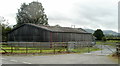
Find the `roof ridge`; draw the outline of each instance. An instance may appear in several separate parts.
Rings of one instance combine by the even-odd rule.
[[[54,32],[63,32],[76,33],[89,33],[85,31],[85,30],[81,28],[77,28],[65,27],[61,27],[51,26],[39,24],[25,23],[21,25],[21,26],[17,27],[11,31],[18,29],[17,28],[23,27],[22,26],[25,25],[29,25],[39,28],[43,29]]]

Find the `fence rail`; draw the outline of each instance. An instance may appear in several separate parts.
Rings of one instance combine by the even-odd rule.
[[[25,52],[26,54],[31,53],[43,53],[41,52],[49,53],[53,53],[51,52],[55,53],[59,51],[59,52],[63,50],[65,51],[66,50],[67,52],[67,43],[65,42],[59,42],[61,43],[57,42],[53,42],[52,44],[48,42],[2,42],[1,44],[0,42],[1,48],[2,50],[8,53],[13,53],[11,54],[16,53],[14,54],[19,53],[23,54],[22,53],[24,54]]]
[[[84,47],[88,47],[88,49],[87,51],[89,52],[89,47],[90,49],[89,45],[90,46],[94,45],[92,41],[92,43],[88,41],[89,42],[0,42],[1,47],[2,51],[5,51],[1,53],[5,53],[18,54],[22,54],[37,53],[54,53],[54,54],[63,52],[64,53],[69,52],[73,49],[79,49]]]

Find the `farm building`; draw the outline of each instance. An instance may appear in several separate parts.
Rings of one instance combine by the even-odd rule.
[[[62,42],[77,41],[93,41],[94,39],[93,35],[90,33],[88,33],[84,30],[80,28],[74,28],[66,27],[50,26],[37,25],[28,23],[26,24],[24,24],[18,27],[13,29],[13,30],[8,33],[8,40],[11,41],[27,42]]]
[[[27,23],[25,24],[24,24],[20,26],[15,28],[11,31],[8,33],[8,41],[11,42],[83,42],[84,45],[86,43],[84,42],[89,42],[90,45],[95,40],[93,35],[92,34],[87,32],[81,28],[73,28],[67,27],[51,26],[38,25]]]

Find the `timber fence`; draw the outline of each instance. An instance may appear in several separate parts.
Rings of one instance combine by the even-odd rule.
[[[53,53],[51,54],[62,53],[71,52],[72,49],[80,49],[84,47],[87,47],[89,49],[85,51],[88,52],[90,52],[90,47],[94,45],[94,44],[88,41],[89,42],[2,42],[0,43],[2,51],[1,53],[3,54],[7,53],[12,54],[31,54],[46,53]]]

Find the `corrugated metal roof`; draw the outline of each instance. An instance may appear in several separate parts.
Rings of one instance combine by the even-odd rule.
[[[44,29],[49,31],[56,32],[61,32],[74,33],[79,33],[90,34],[92,33],[89,33],[83,29],[81,28],[77,28],[65,27],[51,26],[39,25],[28,23],[24,23],[26,24],[23,24],[13,29],[9,32],[7,33],[10,33],[19,28],[25,25],[35,26],[33,27],[35,27]]]
[[[54,32],[68,32],[81,33],[88,33],[86,31],[81,28],[77,28],[65,27],[52,26],[49,26],[39,25],[27,23],[27,25],[31,25],[36,27],[41,28]]]

